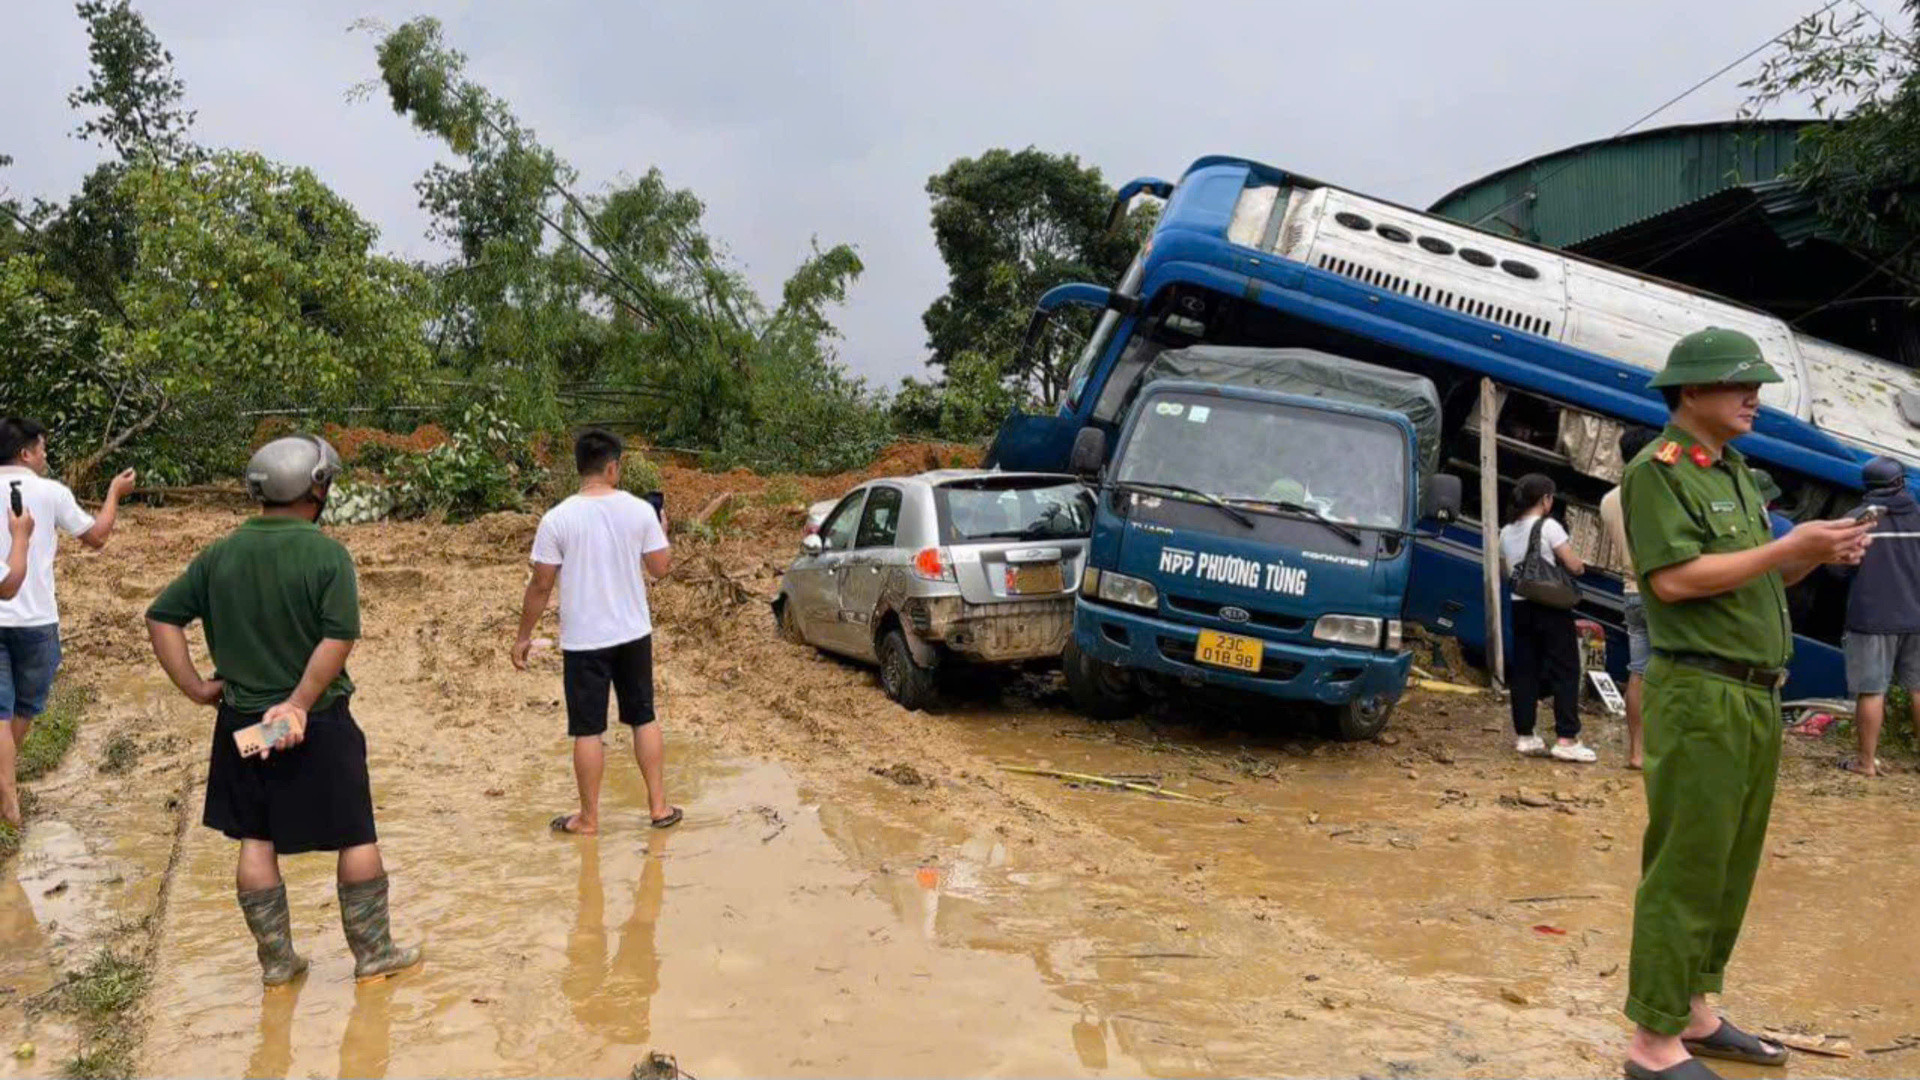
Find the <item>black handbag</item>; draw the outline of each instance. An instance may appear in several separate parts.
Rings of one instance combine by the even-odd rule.
[[[1512,587],[1515,595],[1541,606],[1561,610],[1570,610],[1576,607],[1580,599],[1580,593],[1568,572],[1554,556],[1541,548],[1542,531],[1547,519],[1543,514],[1532,528],[1524,556],[1512,572]]]

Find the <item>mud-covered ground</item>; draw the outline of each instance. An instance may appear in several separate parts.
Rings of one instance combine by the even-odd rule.
[[[887,703],[867,671],[776,641],[763,604],[798,535],[799,504],[834,493],[831,483],[783,484],[768,503],[762,480],[669,470],[669,503],[686,517],[723,490],[743,493],[719,541],[677,540],[681,569],[655,591],[661,712],[669,739],[671,796],[688,814],[677,830],[651,831],[624,733],[615,736],[601,837],[558,838],[545,825],[573,799],[555,653],[520,675],[506,662],[535,518],[500,514],[462,527],[396,523],[339,530],[360,567],[367,636],[352,658],[358,720],[367,732],[398,933],[428,940],[426,967],[386,983],[353,985],[324,855],[287,860],[296,936],[314,968],[295,988],[264,991],[231,891],[232,844],[196,823],[211,716],[175,696],[148,657],[139,610],[198,547],[238,522],[239,507],[133,509],[107,553],[62,555],[69,674],[100,694],[66,766],[43,782],[23,852],[0,872],[0,1040],[37,1043],[32,1060],[0,1059],[0,1075],[55,1075],[75,1048],[73,1021],[27,1003],[104,944],[153,957],[138,1070],[157,1075],[623,1075],[653,1047],[696,1075],[1618,1075],[1624,968],[1642,808],[1613,720],[1591,719],[1603,762],[1592,768],[1513,758],[1502,708],[1482,697],[1416,693],[1379,743],[1324,743],[1282,711],[1202,705],[1113,726],[1081,720],[1046,677],[983,684],[942,712],[910,715]],[[1746,1024],[1821,1038],[1852,1057],[1796,1056],[1792,1075],[1896,1076],[1920,1072],[1920,1050],[1887,1050],[1920,1030],[1915,924],[1920,780],[1908,770],[1869,784],[1831,768],[1837,747],[1791,738],[1767,862],[1725,1004]],[[1003,764],[1132,777],[1207,800],[1187,803],[1002,771]],[[127,774],[97,772],[106,739],[128,732],[145,752]]]

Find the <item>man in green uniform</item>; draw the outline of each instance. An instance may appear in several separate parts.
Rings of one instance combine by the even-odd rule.
[[[287,984],[307,969],[307,961],[293,951],[287,898],[277,859],[281,854],[335,851],[342,923],[361,981],[389,975],[420,962],[422,950],[393,945],[388,922],[388,885],[376,836],[364,739],[347,706],[354,688],[344,664],[361,632],[356,577],[348,551],[315,526],[339,466],[338,455],[323,439],[295,435],[262,446],[247,467],[247,487],[264,511],[206,549],[153,602],[146,615],[156,657],[176,686],[197,705],[218,705],[202,823],[240,842],[236,878],[239,904],[254,935],[266,985]],[[184,627],[200,619],[217,672],[207,680],[194,667]]]
[[[1691,1055],[1774,1065],[1786,1061],[1786,1049],[1746,1034],[1711,1011],[1704,995],[1721,992],[1726,964],[1740,930],[1763,848],[1781,745],[1780,694],[1792,641],[1785,589],[1820,564],[1857,562],[1868,541],[1866,527],[1850,521],[1808,521],[1776,541],[1752,473],[1731,441],[1753,430],[1761,384],[1782,381],[1751,338],[1736,331],[1710,328],[1680,339],[1650,386],[1661,389],[1671,411],[1668,427],[1629,462],[1622,479],[1622,505],[1629,547],[1644,601],[1652,655],[1645,678],[1645,781],[1648,813],[1634,923],[1626,1013],[1637,1025],[1625,1070],[1634,1079],[1705,1080],[1716,1075]]]

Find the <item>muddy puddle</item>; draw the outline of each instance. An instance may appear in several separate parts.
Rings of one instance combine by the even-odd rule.
[[[1117,1048],[1096,1047],[1080,1016],[1021,954],[953,946],[937,907],[942,872],[901,869],[904,894],[885,883],[892,870],[867,871],[831,838],[896,855],[916,845],[874,837],[836,809],[820,806],[780,767],[708,756],[684,740],[673,745],[676,799],[690,808],[683,826],[658,833],[644,828],[644,803],[630,759],[609,768],[605,831],[597,838],[553,838],[542,826],[570,795],[564,744],[556,740],[550,760],[516,778],[514,790],[538,793],[534,800],[496,798],[440,816],[405,813],[423,779],[375,767],[398,933],[427,939],[427,965],[398,979],[356,987],[337,925],[328,857],[286,860],[297,943],[314,965],[295,988],[262,991],[247,936],[231,900],[231,846],[203,829],[189,841],[150,1007],[159,1018],[147,1042],[143,1069],[159,1075],[624,1075],[651,1047],[675,1054],[690,1071],[710,1075],[954,1074],[1056,1075],[1141,1067]],[[444,829],[491,839],[436,860]]]

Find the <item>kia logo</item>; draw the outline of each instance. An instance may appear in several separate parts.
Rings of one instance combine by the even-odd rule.
[[[1223,620],[1234,623],[1247,623],[1250,619],[1250,613],[1243,608],[1228,605],[1221,608],[1218,613]]]

